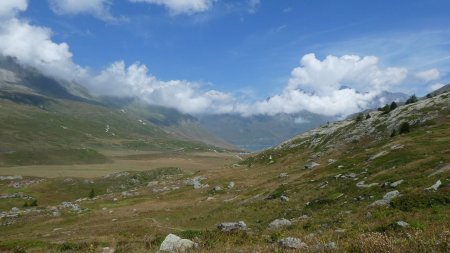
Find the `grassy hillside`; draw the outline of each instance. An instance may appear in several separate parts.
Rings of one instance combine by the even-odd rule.
[[[142,150],[146,151],[195,150],[207,150],[211,147],[198,142],[183,140],[167,133],[147,120],[127,111],[114,108],[110,108],[97,104],[61,99],[51,98],[29,92],[16,92],[0,91],[0,165],[57,164],[90,163],[106,162],[108,160],[98,152],[104,150]]]
[[[37,200],[38,207],[20,207],[25,202],[23,198],[0,199],[0,209],[4,210],[0,232],[0,248],[6,251],[21,250],[28,252],[102,252],[104,247],[111,247],[117,252],[155,252],[167,234],[171,233],[197,242],[199,247],[191,252],[448,252],[450,243],[450,187],[450,96],[448,93],[397,108],[389,113],[375,111],[363,117],[328,124],[298,136],[276,147],[236,163],[237,159],[215,164],[203,159],[197,169],[184,169],[163,168],[152,172],[131,172],[87,179],[67,178],[27,178],[1,180],[0,190],[3,195],[21,192]],[[228,221],[244,221],[249,228],[245,231],[225,234],[216,229],[217,224]],[[306,244],[306,248],[291,251],[281,246],[279,240],[288,237],[296,237]],[[287,218],[292,224],[278,229],[268,227],[274,219]],[[194,176],[202,176],[201,187],[196,189],[189,183]],[[70,201],[79,205],[79,209],[69,205],[63,206],[62,201]],[[9,211],[12,206],[20,206],[17,216]],[[130,156],[145,163],[149,156]],[[85,199],[93,188],[97,196],[92,199]],[[388,201],[379,201],[385,196],[394,196]],[[409,132],[405,127],[405,122],[409,123]],[[22,184],[14,189],[13,184]],[[440,180],[441,186],[435,185]]]

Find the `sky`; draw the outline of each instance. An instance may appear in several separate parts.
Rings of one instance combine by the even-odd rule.
[[[345,115],[364,109],[384,90],[423,95],[450,82],[450,2],[446,0],[384,0],[370,1],[348,0],[77,0],[0,0],[0,54],[17,58],[20,63],[36,68],[49,76],[79,83],[96,95],[139,98],[148,103],[172,107],[186,113],[236,113],[245,116],[259,114],[296,113],[303,110],[328,116]]]

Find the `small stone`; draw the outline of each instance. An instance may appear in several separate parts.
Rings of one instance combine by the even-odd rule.
[[[312,162],[307,162],[304,166],[305,169],[312,169],[318,166],[320,166],[320,164],[310,161]]]
[[[278,177],[280,178],[287,177],[288,177],[288,173],[284,172],[282,173],[280,173]]]
[[[279,198],[283,201],[288,202],[290,200],[289,197],[288,197],[284,195],[283,195]]]
[[[395,198],[400,194],[399,191],[396,190],[394,191],[389,192],[384,195],[383,199],[379,200],[376,201],[369,205],[369,207],[373,207],[382,206],[388,205],[392,200],[393,199]]]
[[[303,249],[307,248],[307,245],[298,238],[292,237],[288,237],[280,240],[278,242],[283,248],[298,249]]]
[[[222,191],[222,187],[220,186],[216,186],[215,188],[214,186],[214,191],[219,192],[217,191]]]
[[[430,187],[426,188],[425,190],[431,191],[435,191],[440,187],[442,183],[441,180],[438,180],[437,182]]]
[[[115,251],[115,249],[111,247],[105,247],[103,248],[102,249],[102,253],[114,253]]]
[[[288,220],[283,218],[284,219],[277,219],[273,221],[269,224],[269,227],[274,230],[280,229],[284,227],[287,227],[292,225],[292,222]]]
[[[404,221],[397,221],[396,224],[401,227],[404,228],[411,226],[406,222]]]
[[[356,187],[361,188],[370,188],[374,186],[378,185],[378,183],[365,184],[365,182],[363,181],[361,181],[357,183],[356,186]]]
[[[246,230],[247,228],[246,224],[242,221],[238,221],[240,222],[227,222],[219,224],[217,227],[220,231],[225,232],[232,232]]]
[[[235,187],[235,182],[231,181],[230,183],[229,181],[228,188],[231,189]]]
[[[328,164],[332,164],[336,162],[338,161],[335,159],[328,159]]]
[[[402,179],[397,181],[396,181],[390,184],[390,187],[395,188],[404,182],[404,180]]]

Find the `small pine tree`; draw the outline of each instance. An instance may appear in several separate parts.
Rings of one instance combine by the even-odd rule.
[[[394,110],[398,107],[396,103],[394,102],[392,102],[390,106],[390,111]]]
[[[387,103],[384,107],[382,107],[380,111],[384,112],[381,114],[388,114],[390,111],[390,107]]]
[[[408,122],[403,122],[400,126],[399,130],[399,134],[409,133],[410,131],[410,126]]]
[[[95,197],[95,192],[93,188],[91,188],[91,190],[89,194],[89,198],[91,198],[91,199]]]
[[[394,128],[390,136],[391,137],[395,137],[396,135],[397,134],[395,129]]]
[[[417,102],[418,100],[416,96],[417,95],[412,95],[406,102],[405,104],[411,104]]]
[[[36,199],[32,201],[30,205],[31,207],[35,207],[38,206],[38,203]]]
[[[434,97],[430,94],[427,94],[426,96],[427,98],[431,98]]]
[[[359,122],[363,120],[364,118],[363,114],[361,112],[360,115],[359,113],[355,119],[356,122]]]
[[[366,119],[370,119],[371,118],[370,114],[367,114],[366,117]]]

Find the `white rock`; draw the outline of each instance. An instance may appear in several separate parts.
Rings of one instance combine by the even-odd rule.
[[[280,229],[284,227],[287,227],[292,225],[292,222],[288,220],[283,218],[284,219],[277,219],[273,221],[269,224],[269,227],[274,230]]]
[[[307,162],[304,166],[305,169],[312,169],[318,166],[319,166],[321,165],[315,162]]]
[[[430,187],[426,188],[426,190],[431,191],[436,191],[441,185],[442,183],[439,179],[437,182]]]
[[[396,224],[401,227],[405,228],[410,226],[407,222],[403,221],[397,221]]]
[[[278,177],[280,178],[287,177],[288,177],[288,173],[284,172],[282,173],[280,173]]]
[[[390,152],[386,151],[382,151],[372,156],[367,160],[371,161],[374,160],[380,157],[388,154]]]
[[[298,238],[292,237],[288,237],[280,240],[278,242],[280,245],[281,246],[285,248],[296,249],[303,249],[307,248],[307,245]]]
[[[228,222],[222,223],[217,226],[219,230],[220,230],[223,232],[232,232],[237,231],[246,230],[247,228],[246,224],[242,221],[238,221],[240,222]]]
[[[382,206],[388,205],[392,200],[393,199],[395,198],[400,194],[399,191],[396,190],[394,191],[389,192],[384,195],[383,199],[379,200],[376,201],[369,205],[369,207],[373,207]]]
[[[356,186],[356,187],[361,188],[369,188],[375,186],[379,185],[378,184],[378,183],[365,184],[365,182],[363,181],[361,181],[357,183]]]
[[[190,240],[186,239],[183,239],[173,234],[168,234],[162,243],[160,247],[161,252],[162,251],[171,252],[184,252],[189,249],[197,247],[198,245]]]
[[[399,180],[390,184],[390,185],[392,188],[396,188],[396,187],[404,182],[404,180],[402,179],[400,180]]]
[[[290,200],[289,197],[288,197],[284,195],[283,195],[279,198],[283,201],[288,202]]]
[[[447,172],[445,171],[450,171],[450,164],[448,164],[444,166],[433,173],[429,175],[429,177],[442,173]]]
[[[228,188],[231,189],[235,187],[235,182],[231,181],[230,183],[229,181]]]

